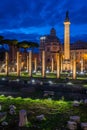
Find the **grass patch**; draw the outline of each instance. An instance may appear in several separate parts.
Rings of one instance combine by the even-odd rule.
[[[19,97],[15,98],[11,97],[0,96],[0,102],[2,105],[2,111],[4,111],[8,112],[9,105],[13,104],[15,105],[17,109],[16,110],[16,117],[19,118],[19,110],[23,109],[27,110],[28,118],[28,119],[31,123],[33,125],[31,126],[36,125],[41,129],[43,130],[44,127],[44,130],[52,130],[58,128],[62,129],[61,128],[63,127],[66,128],[66,124],[69,119],[69,117],[73,115],[77,115],[81,117],[81,121],[85,122],[86,121],[87,123],[87,106],[86,106],[83,104],[82,104],[78,107],[74,107],[72,106],[72,102],[61,100],[57,101],[45,99],[36,99],[34,100],[30,98],[23,98]],[[36,116],[42,114],[44,114],[46,119],[46,120],[39,122],[36,121]],[[9,116],[5,119],[9,122],[12,117],[9,117]]]

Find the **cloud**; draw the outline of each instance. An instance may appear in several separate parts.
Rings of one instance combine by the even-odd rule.
[[[1,36],[4,36],[4,39],[15,39],[19,41],[26,40],[30,41],[34,41],[38,43],[39,43],[40,35],[39,35],[36,33],[31,34],[19,33],[18,34],[13,32],[6,32],[4,33],[0,33]]]
[[[63,39],[63,33],[64,31],[63,24],[65,17],[65,13],[68,9],[69,11],[69,15],[71,23],[71,27],[72,31],[71,36],[72,37],[76,34],[77,34],[83,37],[83,33],[84,35],[86,31],[87,33],[86,27],[87,29],[87,7],[86,0],[82,1],[83,0],[74,0],[70,1],[70,0],[65,1],[57,0],[35,0],[14,0],[16,1],[8,0],[4,0],[0,2],[0,32],[7,37],[7,36],[12,38],[13,37],[20,39],[26,38],[27,40],[30,33],[32,38],[34,35],[36,38],[36,34],[38,36],[46,34],[49,34],[51,27],[56,27],[58,37],[61,39]],[[85,29],[83,29],[84,27],[85,24]],[[76,31],[79,30],[79,32]],[[73,24],[73,29],[72,27]],[[32,39],[34,39],[33,37]],[[79,29],[76,29],[77,28]],[[78,37],[79,39],[79,36]]]

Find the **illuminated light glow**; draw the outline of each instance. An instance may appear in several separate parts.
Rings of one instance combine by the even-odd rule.
[[[3,94],[0,96],[4,97],[6,95]]]
[[[36,84],[36,82],[33,78],[31,81],[32,84]]]
[[[87,60],[87,54],[83,54],[83,59]]]
[[[82,75],[85,73],[82,71],[79,73]]]
[[[32,83],[35,83],[35,81],[36,80],[32,79]]]
[[[49,70],[46,70],[47,75],[49,72]]]
[[[33,70],[33,73],[36,73],[36,70]]]
[[[68,82],[67,85],[73,85],[73,83],[72,82]]]
[[[28,70],[25,71],[28,72]]]
[[[4,81],[7,79],[5,78],[0,79]]]
[[[38,70],[37,73],[40,73],[42,71]]]
[[[49,84],[53,84],[53,82],[52,81],[48,81]]]
[[[17,82],[21,81],[19,80],[21,79],[16,79]]]
[[[11,96],[11,95],[7,97],[9,98],[14,98]]]
[[[40,40],[45,40],[46,38],[47,37],[44,36],[40,37]]]

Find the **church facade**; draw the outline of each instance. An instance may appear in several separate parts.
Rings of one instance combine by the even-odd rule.
[[[46,69],[49,69],[47,68],[51,69],[52,65],[52,61],[54,65],[54,70],[56,67],[56,61],[57,57],[56,56],[58,55],[56,55],[60,50],[61,52],[61,46],[59,38],[56,36],[56,31],[53,27],[50,31],[50,34],[45,36],[40,37],[40,53],[39,51],[40,60],[41,62],[42,53],[43,49],[45,52],[46,58],[45,56]]]

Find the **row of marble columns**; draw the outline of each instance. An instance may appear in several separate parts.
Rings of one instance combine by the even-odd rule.
[[[62,69],[63,64],[62,63],[62,59],[59,53],[57,53],[57,62],[56,75],[57,78],[60,78],[60,72]],[[43,77],[47,76],[45,74],[45,51],[42,51],[42,77]],[[73,73],[72,78],[75,79],[76,79],[76,58],[74,53],[72,64],[73,67],[72,71],[73,69]],[[52,57],[51,70],[53,73],[54,69],[54,63],[52,62],[54,62]]]
[[[29,61],[27,58],[27,67],[29,74],[30,78],[32,75],[32,52],[30,50],[29,55]],[[5,72],[8,77],[9,71],[8,69],[9,65],[9,53],[7,52],[5,52]],[[21,67],[20,63],[21,65],[20,60],[20,52],[18,50],[17,55],[17,76],[20,76],[20,71]],[[36,62],[35,65],[35,70],[37,67],[36,66]]]
[[[56,61],[57,65],[56,71],[57,69],[56,73],[57,71],[56,76],[58,78],[60,78],[60,72],[62,68],[62,58],[61,58],[59,53],[57,53],[57,63]],[[29,73],[30,78],[32,75],[32,51],[30,51],[28,56],[27,57],[27,69]],[[42,77],[45,77],[46,76],[45,69],[46,71],[45,67],[46,69],[45,58],[45,52],[43,49],[42,54]],[[71,78],[76,79],[76,58],[74,53],[73,58],[72,64],[73,68],[72,70],[73,74],[73,77]],[[20,60],[20,53],[18,50],[17,55],[17,76],[20,76],[20,70],[21,68],[20,63],[21,65]],[[8,71],[8,62],[9,56],[7,51],[6,53],[6,57],[5,55],[6,59],[5,62],[6,60],[6,74],[7,76],[9,72]],[[34,64],[34,68],[36,72],[37,70],[37,60],[35,57]],[[51,69],[52,73],[54,70],[54,62],[52,57]],[[81,71],[83,71],[83,63],[82,61],[81,67]]]
[[[32,75],[32,53],[30,50],[29,55],[29,57],[27,57],[27,69],[29,73],[30,78]],[[42,51],[42,77],[43,77],[47,76],[45,74],[45,67],[46,69],[45,62],[45,51]],[[21,65],[20,60],[20,53],[18,50],[17,55],[17,76],[20,76],[20,70],[21,68],[20,63]],[[60,76],[60,58],[58,53],[57,55],[57,78],[61,77]],[[6,74],[7,76],[9,72],[8,69],[8,58],[9,60],[8,52],[6,52],[6,57],[5,55],[6,59],[5,62],[6,60]],[[35,72],[37,69],[37,60],[36,57],[34,62],[36,63],[34,63],[35,67]],[[54,64],[53,66],[54,62],[53,64],[53,57],[52,60],[52,73],[54,69]]]
[[[29,54],[29,56],[27,56],[27,69],[29,73],[30,78],[32,75],[32,51],[30,51]],[[18,50],[17,55],[17,76],[20,76],[20,67],[21,69],[20,62],[20,52]],[[36,66],[35,67],[36,69]]]

